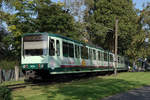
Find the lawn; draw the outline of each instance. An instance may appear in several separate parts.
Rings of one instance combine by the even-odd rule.
[[[22,80],[16,81],[7,81],[0,84],[0,86],[5,86],[17,84],[21,84],[24,83],[23,78]]]
[[[128,72],[126,73],[121,73],[116,76],[118,77],[110,76],[99,76],[94,78],[77,80],[76,81],[61,83],[47,85],[37,86],[29,86],[23,89],[12,91],[12,96],[13,100],[99,100],[105,97],[129,90],[134,88],[138,88],[142,86],[149,85],[150,85],[150,73],[148,72],[134,72],[128,73]]]

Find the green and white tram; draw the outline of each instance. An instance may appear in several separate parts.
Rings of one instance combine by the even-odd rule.
[[[21,57],[21,61],[22,69],[24,73],[29,72],[33,72],[39,75],[44,74],[57,74],[76,73],[90,72],[107,71],[113,71],[114,69],[114,54],[104,50],[101,48],[82,43],[68,38],[60,35],[48,33],[30,33],[28,34],[24,34],[22,37],[22,44]],[[123,57],[119,56],[118,59],[118,65],[117,70],[124,71],[122,70],[127,70],[127,68],[125,64],[125,61]]]

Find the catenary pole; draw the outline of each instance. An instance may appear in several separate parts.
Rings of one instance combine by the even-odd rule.
[[[118,61],[117,50],[118,52],[118,20],[119,22],[118,18],[116,18],[115,25],[115,63],[114,70],[114,74],[117,75],[117,71]]]

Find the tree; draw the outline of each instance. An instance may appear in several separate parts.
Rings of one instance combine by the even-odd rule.
[[[14,48],[11,48],[10,42],[11,44],[12,40],[9,35],[9,32],[5,30],[5,28],[4,27],[0,27],[0,58],[1,60],[4,59],[2,60],[6,59],[14,57],[13,56],[13,55],[12,49]]]
[[[3,58],[5,54],[5,50],[4,46],[3,41],[2,41],[4,37],[6,32],[5,31],[3,27],[0,27],[0,59],[2,59]]]
[[[93,37],[92,38],[93,43],[96,44],[97,44],[108,50],[113,51],[114,48],[110,47],[111,46],[114,44],[114,41],[113,41],[115,21],[116,17],[119,19],[118,38],[119,43],[118,44],[118,50],[120,54],[124,55],[126,51],[130,46],[131,43],[134,36],[134,35],[138,34],[137,28],[138,30],[137,17],[138,17],[134,8],[134,6],[131,0],[94,0],[93,6],[88,6],[90,7],[88,13],[89,17],[85,17],[86,22],[90,23],[91,25],[90,30],[88,31],[92,32]],[[108,43],[113,43],[111,44]]]
[[[147,6],[140,12],[139,21],[138,19],[139,23],[139,25],[140,23],[142,27],[146,30],[150,30],[150,3],[147,3]]]
[[[145,53],[147,53],[147,49],[145,43],[145,37],[146,35],[144,31],[145,30],[141,30],[139,33],[139,34],[134,35],[134,36],[131,43],[130,48],[129,47],[127,51],[126,49],[126,54],[130,56],[127,56],[134,62],[136,62],[138,58],[145,58],[147,54]]]
[[[150,33],[149,35],[150,31],[149,32],[150,28],[150,3],[147,3],[147,5],[144,9],[143,7],[143,10],[139,11],[139,16],[137,21],[139,25],[139,28],[137,29],[141,29],[143,33],[143,35],[144,35],[146,36],[143,36],[143,39],[142,39],[142,36],[140,36],[138,37],[140,38],[141,37],[141,39],[139,39],[137,38],[137,41],[136,40],[135,43],[136,41],[137,43],[135,44],[139,43],[137,42],[138,41],[141,41],[139,40],[143,40],[143,44],[142,46],[141,44],[141,55],[139,55],[141,58],[146,59],[144,58],[149,58],[150,55],[149,50],[150,52],[149,41],[144,41],[145,40],[150,38]],[[140,49],[138,46],[137,48],[140,50]]]
[[[21,41],[20,39],[22,34],[26,33],[41,32],[48,32],[55,33],[67,36],[67,37],[78,38],[76,37],[80,35],[79,33],[78,35],[77,25],[74,21],[73,17],[64,10],[62,5],[60,5],[53,3],[49,0],[27,0],[15,0],[13,4],[13,8],[14,7],[16,12],[12,14],[5,12],[1,11],[2,14],[0,15],[0,19],[6,22],[8,26],[8,30],[12,33],[11,38],[13,38],[14,42],[10,43],[13,45],[14,51],[18,57],[19,59],[20,53],[20,45]]]

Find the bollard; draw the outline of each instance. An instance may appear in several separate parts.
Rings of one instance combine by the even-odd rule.
[[[15,80],[15,70],[13,70],[13,72],[12,79]]]
[[[5,78],[5,81],[10,81],[11,71],[12,70],[5,70],[5,76],[4,74]]]
[[[11,69],[7,71],[7,81],[11,81]]]
[[[18,81],[19,77],[19,70],[18,66],[15,66],[15,80]]]
[[[14,72],[15,74],[14,70],[15,69],[11,70],[11,80],[14,80]]]
[[[5,81],[5,77],[6,73],[5,70],[2,70],[2,82]]]

